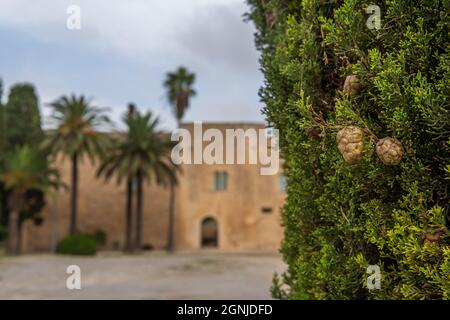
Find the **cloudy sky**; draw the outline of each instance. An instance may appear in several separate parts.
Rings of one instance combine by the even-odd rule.
[[[152,110],[161,117],[166,129],[174,127],[174,121],[165,97],[162,85],[165,73],[183,64],[197,74],[196,88],[198,95],[193,101],[184,121],[264,121],[257,92],[262,82],[262,76],[258,68],[258,56],[253,43],[253,24],[243,22],[242,16],[247,9],[244,0],[45,0],[0,0],[0,75],[7,89],[16,82],[31,82],[36,86],[44,116],[49,113],[46,104],[64,94],[76,93],[92,97],[97,105],[110,107],[112,119],[118,120],[129,102],[135,102],[141,109]],[[65,26],[68,18],[67,7],[75,4],[81,8],[81,30],[70,30]]]

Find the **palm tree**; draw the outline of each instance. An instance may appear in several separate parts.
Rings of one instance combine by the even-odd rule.
[[[4,184],[9,194],[8,199],[8,206],[10,211],[8,222],[8,231],[7,252],[11,254],[17,254],[19,251],[19,222],[20,214],[24,208],[25,204],[25,197],[27,192],[31,190],[46,192],[51,188],[58,188],[60,185],[58,171],[48,167],[46,156],[41,152],[35,150],[25,145],[11,154],[7,159],[4,173],[0,175],[0,179]]]
[[[196,95],[196,91],[192,87],[195,81],[195,74],[190,72],[184,67],[180,67],[174,72],[170,72],[166,74],[166,79],[164,85],[167,91],[167,97],[168,101],[172,107],[175,116],[177,121],[177,125],[179,126],[181,121],[184,116],[186,110],[188,109],[189,105],[190,98]]]
[[[104,150],[108,143],[108,136],[97,131],[105,125],[110,124],[110,120],[104,113],[106,109],[93,106],[90,103],[84,96],[78,96],[72,95],[69,97],[63,96],[49,105],[53,110],[51,119],[56,122],[57,130],[52,130],[44,142],[44,148],[49,150],[52,154],[62,154],[70,157],[72,163],[71,182],[71,205],[70,234],[74,234],[77,230],[77,209],[78,187],[78,161],[86,154],[93,163],[96,157],[104,155]]]
[[[161,132],[156,129],[159,123],[159,118],[153,118],[150,112],[144,115],[138,113],[128,114],[123,118],[128,127],[128,133],[125,139],[121,141],[109,152],[100,166],[97,173],[98,176],[104,176],[107,181],[114,175],[115,175],[119,184],[126,178],[127,182],[126,235],[126,241],[125,248],[129,250],[132,246],[136,249],[140,249],[142,241],[142,220],[143,198],[143,184],[144,180],[150,181],[154,177],[157,184],[163,185],[176,183],[176,173],[177,167],[172,164],[170,160],[170,152],[174,145],[170,140],[165,138]],[[132,202],[131,181],[136,181],[137,189],[137,195],[136,226],[134,243],[131,245],[131,204]]]
[[[132,251],[133,248],[131,236],[132,234],[132,206],[133,202],[132,195],[134,176],[132,173],[128,173],[126,179],[126,206],[125,210],[126,214],[125,221],[126,221],[125,234],[125,240],[124,251],[128,252]],[[118,161],[113,152],[117,151],[117,148],[120,148],[120,144],[117,144],[117,141],[113,141],[116,142],[112,145],[107,158],[103,159],[103,162],[99,168],[97,172],[97,177],[104,175],[108,181],[114,172],[113,171],[106,173],[106,167],[112,165],[112,161]],[[128,106],[128,113],[126,116],[125,122],[128,123],[130,117],[136,116],[136,106],[131,102]],[[122,175],[118,175],[118,183],[120,183],[123,177]]]
[[[177,127],[179,127],[182,119],[189,106],[190,98],[196,95],[196,91],[192,88],[195,81],[195,74],[189,72],[185,67],[179,67],[175,72],[171,73],[172,72],[167,73],[164,85],[167,91],[167,99],[173,110],[177,123]],[[174,239],[175,206],[175,185],[171,183],[170,190],[169,219],[168,242],[168,251],[173,252],[175,248]]]

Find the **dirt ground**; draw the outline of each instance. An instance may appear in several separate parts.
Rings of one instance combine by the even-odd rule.
[[[116,253],[103,253],[95,257],[70,257],[47,255],[29,255],[18,257],[0,259],[0,299],[270,299],[269,290],[274,272],[282,272],[285,267],[279,255],[248,253],[233,254],[212,252],[167,254],[163,252],[154,252],[141,255],[123,255]],[[78,265],[81,270],[81,290],[70,290],[66,288],[66,281],[69,276],[66,272],[68,265]]]

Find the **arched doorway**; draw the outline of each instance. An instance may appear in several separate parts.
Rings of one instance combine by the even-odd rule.
[[[218,225],[217,220],[211,217],[206,217],[208,218],[203,219],[201,223],[201,247],[204,248],[211,248],[218,247]]]

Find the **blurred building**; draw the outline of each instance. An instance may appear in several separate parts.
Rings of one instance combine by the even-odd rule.
[[[285,178],[280,171],[274,175],[260,175],[261,164],[194,164],[188,165],[184,163],[176,190],[175,237],[175,250],[197,250],[203,248],[215,248],[226,251],[277,251],[280,245],[283,233],[280,210],[285,200]],[[78,229],[82,232],[93,233],[101,231],[106,234],[105,250],[118,250],[123,248],[125,235],[125,219],[126,189],[125,182],[118,186],[114,178],[109,182],[96,178],[97,165],[91,163],[86,157],[79,167]],[[48,195],[46,208],[42,212],[43,222],[37,226],[33,221],[27,221],[22,230],[22,248],[24,252],[51,252],[59,241],[68,235],[70,210],[70,190],[62,190]],[[144,192],[143,229],[143,247],[147,249],[166,249],[168,240],[169,189],[152,183],[145,185]],[[225,129],[264,129],[264,124],[236,123],[203,123],[203,129],[216,128],[225,134]],[[70,187],[70,161],[66,159],[57,163],[63,180]],[[193,124],[183,124],[182,127],[190,131],[194,139]],[[202,148],[209,144],[200,142]],[[252,148],[246,147],[247,153]]]

